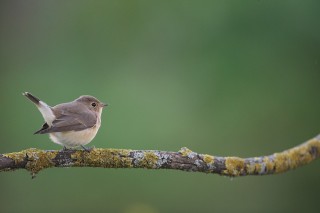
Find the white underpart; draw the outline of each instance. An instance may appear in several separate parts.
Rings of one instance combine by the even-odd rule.
[[[85,145],[91,142],[97,133],[100,126],[95,125],[94,127],[79,131],[74,131],[58,132],[54,132],[49,134],[50,136],[50,138],[54,143],[62,145],[68,147],[74,147],[78,146]]]
[[[85,145],[91,142],[96,135],[100,127],[101,123],[101,118],[102,108],[101,108],[98,113],[97,117],[98,117],[96,125],[91,128],[88,128],[84,130],[78,131],[55,132],[49,134],[51,139],[54,143],[68,147],[74,147],[78,146]]]
[[[50,126],[52,126],[52,123],[55,119],[56,118],[51,109],[50,106],[49,106],[45,103],[41,101],[40,101],[38,105],[37,106],[43,117],[46,123]]]

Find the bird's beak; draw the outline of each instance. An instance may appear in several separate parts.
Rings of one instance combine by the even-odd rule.
[[[109,105],[110,104],[105,103],[101,103],[102,107],[105,107]]]

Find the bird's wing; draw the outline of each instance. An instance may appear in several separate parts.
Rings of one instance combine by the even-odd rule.
[[[54,132],[76,131],[80,131],[88,128],[92,128],[96,123],[97,122],[97,118],[95,114],[91,111],[87,112],[81,112],[63,111],[58,118],[57,118],[52,122],[52,126],[49,126],[49,125],[45,123],[42,128],[38,131],[33,134],[42,134]]]

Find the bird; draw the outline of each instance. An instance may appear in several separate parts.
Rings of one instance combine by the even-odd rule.
[[[66,103],[62,103],[52,107],[47,104],[28,92],[23,92],[22,94],[35,104],[42,115],[45,122],[42,126],[43,127],[33,134],[49,134],[50,139],[55,143],[63,146],[64,150],[81,146],[84,150],[88,151],[92,150],[84,146],[91,142],[96,135],[101,125],[101,116],[103,108],[108,105],[89,95],[83,95],[73,101]]]

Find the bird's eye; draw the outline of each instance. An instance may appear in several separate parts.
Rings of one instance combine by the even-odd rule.
[[[96,107],[96,103],[93,102],[91,105],[94,107]]]

